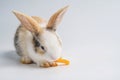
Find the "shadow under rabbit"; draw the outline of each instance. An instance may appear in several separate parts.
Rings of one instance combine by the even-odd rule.
[[[21,56],[17,55],[16,51],[2,51],[4,52],[0,52],[0,67],[36,67],[36,68],[38,67],[34,64],[22,64],[20,61],[20,57]]]
[[[61,67],[56,67],[46,68],[38,67],[35,63],[31,64],[22,64],[20,61],[20,57],[21,56],[17,55],[16,51],[4,51],[0,52],[0,68],[16,68],[29,69],[33,68],[34,69],[38,69],[36,70],[41,69],[45,70],[52,69],[60,68]],[[61,68],[63,68],[62,65]],[[64,65],[64,67],[65,67],[65,66]]]

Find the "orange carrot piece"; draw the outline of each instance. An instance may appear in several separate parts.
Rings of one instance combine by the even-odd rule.
[[[54,62],[63,63],[66,65],[69,65],[71,63],[69,61],[65,59],[60,58]]]

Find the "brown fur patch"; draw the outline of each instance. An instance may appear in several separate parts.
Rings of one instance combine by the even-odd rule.
[[[40,47],[36,47],[36,42],[35,44],[36,39],[34,38],[33,38],[34,50],[37,52],[35,53],[44,54],[44,52]],[[40,44],[40,43],[39,42],[39,44]]]
[[[35,51],[40,54],[44,54],[44,51],[37,47],[35,47]]]

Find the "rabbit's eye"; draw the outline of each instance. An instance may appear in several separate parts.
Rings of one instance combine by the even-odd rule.
[[[42,45],[41,48],[42,50],[46,50],[45,49]]]

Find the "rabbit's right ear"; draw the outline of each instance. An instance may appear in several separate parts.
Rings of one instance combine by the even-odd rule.
[[[18,19],[25,28],[31,32],[37,34],[43,31],[41,27],[39,25],[32,17],[17,11],[13,11],[13,12]]]
[[[63,16],[67,10],[69,6],[67,6],[59,10],[51,16],[49,21],[48,22],[47,29],[50,29],[56,31],[57,26],[61,21],[63,17]]]

